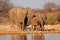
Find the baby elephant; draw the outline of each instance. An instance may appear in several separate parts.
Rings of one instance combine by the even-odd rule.
[[[29,23],[33,26],[31,27],[35,29],[35,30],[39,30],[43,31],[44,29],[44,25],[46,20],[46,16],[44,14],[40,13],[36,13],[36,15],[35,13],[31,20],[31,23]]]

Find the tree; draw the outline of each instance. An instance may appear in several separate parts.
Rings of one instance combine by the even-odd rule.
[[[44,9],[48,9],[46,10],[52,11],[56,6],[57,5],[51,2],[49,2],[44,5]]]
[[[12,5],[10,4],[10,0],[0,0],[0,15],[6,15],[6,13],[10,10],[8,9],[12,8]]]

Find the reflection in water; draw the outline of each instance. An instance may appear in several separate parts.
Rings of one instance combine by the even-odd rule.
[[[60,40],[60,34],[44,34],[44,39],[47,40]],[[11,40],[11,35],[0,35],[0,40]],[[33,37],[32,34],[26,34],[27,40],[32,40]]]
[[[45,39],[46,40],[60,40],[60,34],[56,33],[58,34],[46,34],[44,35]]]
[[[32,40],[32,34],[26,34],[27,40]]]
[[[11,35],[0,35],[0,40],[11,40]]]

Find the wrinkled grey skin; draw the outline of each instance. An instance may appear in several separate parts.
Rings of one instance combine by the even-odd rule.
[[[37,17],[38,15],[41,16],[42,21],[40,21],[40,17],[39,16],[39,21],[41,25],[40,28],[41,26],[41,31],[45,30],[44,29],[44,26],[47,18],[46,15],[43,14],[39,15],[38,13]]]
[[[36,26],[36,29],[38,25],[39,26],[38,29],[40,26],[42,32],[44,29],[44,25],[46,20],[46,16],[45,15],[40,13],[36,13],[35,15],[34,13],[35,17],[32,17],[31,24],[31,25]]]
[[[21,8],[12,8],[9,13],[10,18],[11,22],[13,28],[15,28],[14,24],[17,25],[17,29],[22,30],[24,30],[24,20],[26,16],[27,12],[27,9]]]
[[[15,28],[15,25],[17,25],[17,30],[24,30],[24,24],[25,26],[24,21],[24,20],[27,14],[27,9],[21,8],[12,8],[9,12],[10,19],[12,26],[12,28]],[[15,36],[16,35],[12,35],[12,39],[10,40],[20,40],[21,39],[22,40],[26,40],[22,38],[22,37],[26,38],[24,34],[18,34]]]

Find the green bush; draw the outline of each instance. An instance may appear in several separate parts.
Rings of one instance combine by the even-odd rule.
[[[53,20],[53,16],[51,15],[47,17],[46,24],[50,24],[51,26],[51,21]]]
[[[57,16],[57,14],[53,12],[51,13],[49,13],[47,17],[46,24],[49,25],[50,25],[54,22],[56,22]]]

